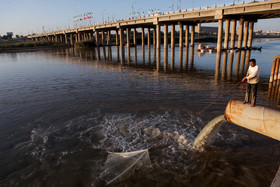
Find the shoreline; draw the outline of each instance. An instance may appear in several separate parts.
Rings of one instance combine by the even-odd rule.
[[[72,47],[73,46],[68,46],[64,45],[66,46],[44,46],[28,47],[14,47],[4,48],[0,48],[0,53],[5,53],[22,52],[30,52],[44,50],[61,49]]]

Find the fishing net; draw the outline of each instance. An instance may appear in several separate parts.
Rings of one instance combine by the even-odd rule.
[[[137,151],[131,152],[117,153],[109,152],[107,159],[105,163],[105,170],[102,174],[101,172],[100,178],[106,182],[108,184],[115,182],[118,178],[119,182],[127,178],[134,173],[135,170],[140,168],[143,167],[151,167],[151,164],[148,149],[144,150]]]

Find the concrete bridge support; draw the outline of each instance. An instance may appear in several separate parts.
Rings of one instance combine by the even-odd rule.
[[[116,36],[116,47],[117,59],[118,63],[120,61],[119,50],[119,44],[120,46],[119,41],[119,37],[118,30],[115,30]]]
[[[277,105],[280,106],[280,55],[279,55],[275,57],[273,61],[271,72],[269,83],[268,96],[268,100],[271,101],[276,102]]]
[[[126,28],[127,42],[127,64],[130,65],[130,28]]]
[[[156,28],[154,28],[153,31],[153,49],[154,63],[156,63]]]
[[[238,39],[238,48],[240,49],[242,46],[243,32],[244,23],[244,19],[240,19],[239,24]]]
[[[191,47],[191,50],[190,55],[191,53],[190,60],[190,69],[192,70],[194,67],[194,47]]]
[[[249,34],[248,43],[248,47],[252,47],[253,33],[254,25],[254,21],[250,21],[249,24]]]
[[[220,71],[220,66],[221,56],[222,44],[223,28],[223,21],[221,18],[219,21],[218,31],[217,46],[216,64],[215,78],[218,79]]]
[[[151,44],[150,37],[150,28],[148,28],[147,35],[147,39],[148,53],[148,62],[150,65],[151,61],[151,55],[150,48]]]
[[[99,32],[97,31],[95,32],[96,44],[96,48],[97,52],[96,50],[96,55],[98,62],[100,59],[100,53],[99,40]]]
[[[104,31],[102,31],[101,34],[101,38],[103,53],[103,60],[106,60],[106,53],[105,42],[105,38],[104,34],[105,36]]]
[[[180,71],[182,71],[183,65],[182,58],[183,60],[183,25],[181,22],[179,25],[180,29],[179,34],[179,67]]]
[[[156,31],[157,35],[156,33],[157,37],[156,35],[157,47],[157,71],[161,70],[160,69],[160,64],[161,58],[160,53],[161,55],[160,51],[161,47],[160,48],[161,42],[161,32],[160,34],[161,29],[159,24],[157,24],[156,27]]]
[[[69,35],[70,39],[69,37],[70,41],[70,44],[73,45],[73,34],[71,32]]]
[[[243,43],[243,47],[246,48],[247,46],[248,36],[249,22],[250,21],[245,21],[244,32]]]
[[[189,52],[189,25],[186,25],[185,34],[185,68],[186,72],[188,70],[188,66]]]
[[[141,37],[142,43],[142,56],[143,64],[145,64],[145,42],[144,38],[145,34],[145,29],[146,28],[142,27]]]
[[[193,25],[190,27],[192,28],[191,33],[191,47],[194,47],[194,43],[195,31],[195,26]]]
[[[125,61],[124,50],[124,36],[123,29],[121,28],[119,28],[120,34],[120,47],[121,61],[121,65],[123,65]]]
[[[280,80],[280,66],[279,68],[280,62],[279,63],[280,59],[280,56],[278,56],[274,58],[272,67],[271,72],[270,78],[269,82],[271,83],[275,83],[274,84],[279,80]]]
[[[136,28],[134,28],[133,33],[133,37],[134,51],[134,62],[136,66],[137,63],[137,47],[136,32]]]
[[[224,44],[224,49],[228,49],[229,47],[229,34],[230,24],[230,20],[227,19],[225,22],[225,29]]]
[[[164,71],[166,71],[168,66],[168,26],[166,23],[164,26]]]
[[[108,50],[108,60],[111,61],[112,61],[112,57],[111,42],[111,31],[108,31],[107,34],[107,42],[108,48],[107,46]]]
[[[232,52],[228,55],[230,55],[229,58],[229,62],[228,69],[227,73],[228,71],[227,75],[227,79],[230,80],[232,77],[232,69],[233,63],[234,53]]]
[[[175,50],[174,46],[175,42],[175,26],[173,23],[171,26],[171,71],[175,70],[174,69],[174,65],[175,57],[174,54],[175,56]]]
[[[221,51],[222,47],[222,43],[223,31],[223,21],[221,18],[219,21],[218,31],[217,42],[217,51]]]
[[[237,47],[240,49],[242,47],[243,31],[244,24],[244,20],[242,17],[239,21],[239,25],[238,36],[238,42]],[[240,74],[239,73],[239,68],[241,55],[241,51],[238,51],[236,58],[236,75]]]
[[[224,52],[223,53],[223,61],[222,70],[222,74],[221,78],[224,79],[226,78],[226,74],[227,66],[228,53],[226,51]]]
[[[66,42],[65,38],[66,40],[65,34],[62,34],[61,37],[61,41],[62,43],[66,43]]]
[[[65,43],[68,44],[68,36],[65,32],[64,36],[65,34]]]
[[[78,38],[78,42],[81,42],[82,41],[82,37],[80,32],[77,33]]]
[[[235,46],[235,42],[236,28],[236,20],[232,20],[231,31],[231,43],[230,48],[234,48]]]
[[[83,41],[88,41],[88,33],[84,32],[84,37]]]

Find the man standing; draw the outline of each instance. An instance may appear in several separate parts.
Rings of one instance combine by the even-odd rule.
[[[257,90],[258,86],[260,70],[258,66],[256,64],[256,60],[254,59],[250,59],[249,64],[250,62],[250,66],[247,72],[246,77],[245,76],[242,80],[243,83],[246,79],[247,81],[246,92],[245,99],[243,103],[244,104],[249,102],[250,94],[251,93],[252,93],[251,102],[251,107],[254,107],[256,103]]]

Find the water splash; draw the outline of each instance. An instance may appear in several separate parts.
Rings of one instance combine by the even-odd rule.
[[[199,134],[196,138],[193,144],[193,146],[194,148],[199,150],[203,149],[204,145],[205,145],[211,141],[214,137],[220,128],[223,123],[227,121],[225,120],[224,114],[215,118],[208,123]]]

